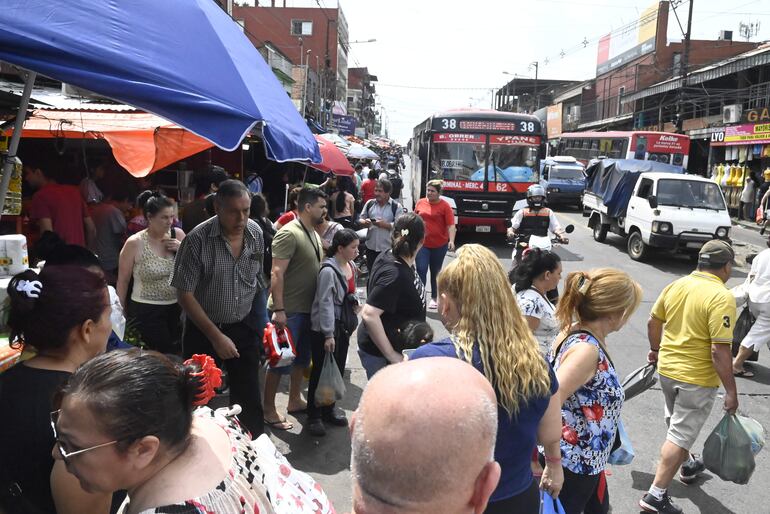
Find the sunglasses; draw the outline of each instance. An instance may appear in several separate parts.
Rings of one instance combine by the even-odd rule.
[[[60,455],[65,463],[69,461],[69,459],[80,454],[96,449],[112,445],[118,443],[119,441],[115,440],[86,448],[73,451],[67,451],[64,447],[62,442],[60,441],[58,432],[56,427],[61,410],[57,410],[50,413],[50,420],[51,426],[55,440],[56,446]]]

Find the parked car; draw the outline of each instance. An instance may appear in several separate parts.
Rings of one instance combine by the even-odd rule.
[[[593,229],[593,236],[596,241],[603,242],[610,231],[627,238],[627,252],[633,260],[643,260],[655,248],[690,254],[694,259],[703,244],[712,239],[729,240],[731,221],[721,189],[715,182],[699,176],[684,174],[682,167],[649,161],[604,159],[588,167],[586,189],[583,200],[583,215],[588,218],[588,226]]]

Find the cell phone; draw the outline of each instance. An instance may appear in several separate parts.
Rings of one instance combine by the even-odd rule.
[[[402,350],[402,355],[404,356],[405,360],[408,360],[411,356],[416,350],[417,349],[404,349],[406,350]]]

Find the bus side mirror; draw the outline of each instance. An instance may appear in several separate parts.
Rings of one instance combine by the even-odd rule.
[[[651,194],[648,198],[648,202],[650,206],[652,209],[656,209],[658,206],[658,201],[656,196]]]

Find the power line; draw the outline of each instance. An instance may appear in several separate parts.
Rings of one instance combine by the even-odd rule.
[[[445,87],[423,86],[404,85],[396,84],[389,84],[377,83],[377,87],[389,87],[406,89],[427,90],[445,90],[468,91],[485,91],[496,90],[500,88],[498,86],[490,87]]]

